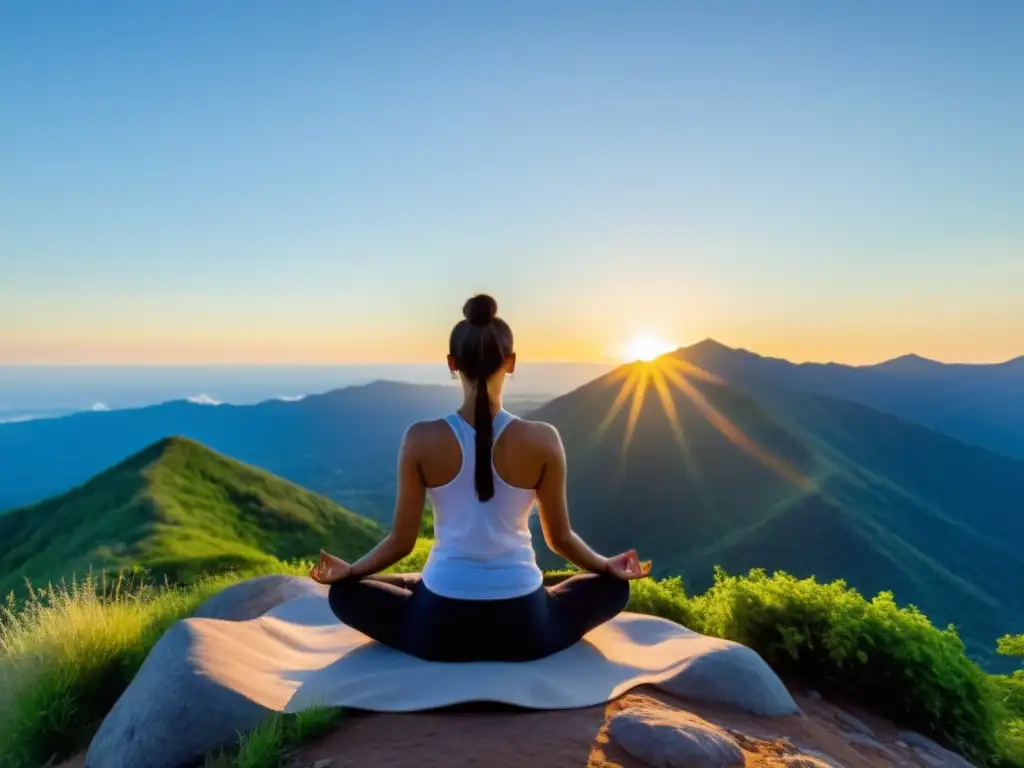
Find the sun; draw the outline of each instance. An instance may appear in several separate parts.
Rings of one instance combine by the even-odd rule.
[[[649,362],[660,356],[673,351],[674,347],[670,344],[655,336],[646,334],[633,338],[625,348],[625,356],[627,360]]]

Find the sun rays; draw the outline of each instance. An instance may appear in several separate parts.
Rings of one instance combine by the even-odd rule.
[[[661,405],[662,411],[675,440],[682,452],[687,471],[693,474],[692,452],[680,420],[672,389],[684,394],[703,417],[725,438],[787,482],[801,488],[809,488],[810,482],[805,475],[783,459],[759,445],[708,400],[706,396],[692,383],[691,378],[718,384],[725,384],[721,379],[688,362],[672,356],[661,356],[649,362],[638,362],[623,368],[619,374],[624,380],[607,414],[598,427],[598,438],[602,437],[625,406],[629,404],[627,420],[620,456],[624,460],[633,440],[648,391],[653,389]]]

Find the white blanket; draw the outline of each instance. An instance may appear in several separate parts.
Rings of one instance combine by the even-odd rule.
[[[550,657],[527,663],[479,662],[456,664],[423,661],[380,645],[337,621],[323,597],[301,597],[289,600],[260,618],[238,623],[205,618],[188,620],[193,658],[201,674],[271,710],[293,712],[317,705],[342,706],[381,712],[420,711],[469,701],[498,702],[536,709],[558,709],[584,707],[606,702],[641,684],[666,684],[677,691],[692,665],[697,692],[707,689],[707,671],[734,666],[735,651],[751,652],[726,641],[703,636],[663,619],[626,613],[589,633],[580,644]],[[747,683],[766,683],[787,699],[785,689],[753,653],[760,668],[750,670]],[[712,657],[721,658],[709,667],[695,662]]]

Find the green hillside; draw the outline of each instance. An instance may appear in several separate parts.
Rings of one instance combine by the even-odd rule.
[[[103,569],[112,570],[144,566],[156,576],[188,582],[201,574],[264,565],[283,559],[315,557],[323,546],[346,558],[366,552],[383,534],[377,525],[329,501],[268,473],[239,463],[184,438],[167,438],[156,443],[64,495],[0,516],[0,539],[6,546],[0,553],[0,595],[23,584],[25,576],[37,583]]]
[[[559,427],[568,452],[570,504],[575,527],[600,550],[616,551],[633,546],[654,563],[657,576],[681,574],[690,589],[701,590],[711,585],[714,565],[736,573],[759,567],[827,580],[844,579],[867,595],[890,589],[899,601],[918,605],[938,624],[955,623],[977,657],[990,660],[994,637],[1024,627],[1024,554],[1018,545],[1024,538],[1024,465],[862,406],[805,393],[762,396],[701,376],[681,362],[628,366],[550,403],[532,415]]]

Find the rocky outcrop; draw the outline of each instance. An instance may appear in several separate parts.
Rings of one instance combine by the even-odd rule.
[[[743,645],[727,641],[718,641],[720,645],[692,658],[683,671],[656,685],[661,689],[680,698],[729,706],[758,716],[773,717],[795,714],[798,709],[785,685],[757,653]]]
[[[272,711],[293,712],[321,704],[384,712],[419,711],[465,702],[501,702],[537,710],[569,709],[601,704],[642,685],[654,685],[676,696],[758,715],[783,716],[799,711],[785,687],[756,653],[736,643],[705,637],[662,619],[626,613],[593,631],[583,642],[554,656],[528,663],[441,664],[422,661],[375,644],[354,630],[339,624],[329,609],[322,588],[301,578],[269,576],[242,582],[213,597],[193,617],[172,627],[153,649],[134,680],[105,719],[88,750],[86,768],[178,768],[237,740],[238,736],[260,724]],[[692,754],[735,755],[727,740],[690,724],[690,730],[634,712],[614,727],[630,750],[641,750],[642,734],[656,733],[656,741],[688,743]]]
[[[619,712],[610,719],[608,729],[610,737],[631,755],[652,768],[722,768],[744,764],[744,755],[737,741],[722,729],[690,713],[664,708],[629,708]]]

